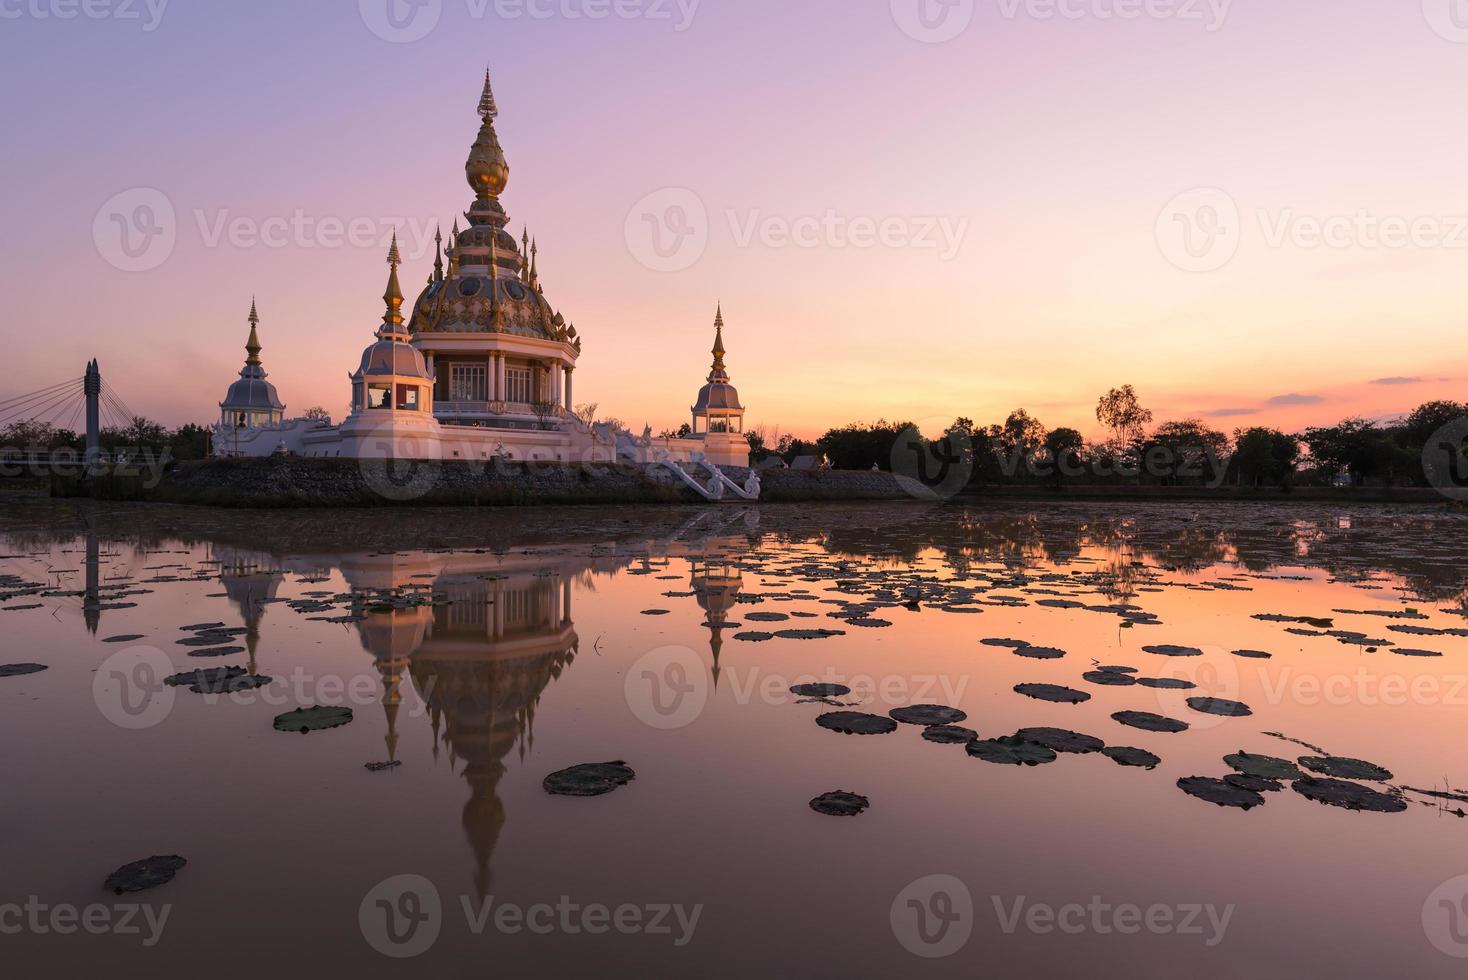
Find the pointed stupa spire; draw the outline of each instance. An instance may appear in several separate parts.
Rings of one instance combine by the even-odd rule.
[[[720,302],[717,309],[715,322],[716,334],[714,346],[712,350],[713,358],[712,369],[708,380],[712,382],[717,380],[722,381],[727,381],[728,377],[724,362],[724,356],[726,352],[722,335],[724,324]]]
[[[383,298],[386,306],[382,326],[379,330],[379,337],[386,339],[406,340],[403,328],[404,320],[402,314],[403,295],[400,287],[397,270],[401,262],[395,231],[392,238],[387,260],[390,267],[390,274]]]
[[[246,346],[247,356],[246,364],[250,366],[261,366],[260,355],[262,348],[258,338],[257,328],[259,321],[255,300],[253,296],[248,320],[250,327],[250,331]]]
[[[477,138],[471,149],[465,168],[467,181],[476,194],[476,201],[483,202],[498,198],[505,188],[509,174],[509,167],[495,131],[493,122],[498,113],[487,69],[485,82],[478,109],[482,122]]]
[[[498,112],[493,93],[489,68],[486,68],[483,90],[479,104],[478,111],[482,118],[492,119],[497,117]]]
[[[538,242],[532,238],[530,248],[530,270],[529,275],[531,287],[538,287]]]
[[[436,229],[435,236],[435,254],[434,269],[432,282],[441,282],[443,278],[443,262],[441,225]]]

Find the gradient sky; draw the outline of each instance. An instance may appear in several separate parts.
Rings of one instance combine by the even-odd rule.
[[[0,399],[77,375],[93,355],[132,409],[172,424],[210,420],[241,363],[250,296],[258,297],[266,368],[292,411],[319,403],[341,416],[350,371],[380,318],[387,234],[402,228],[410,302],[432,266],[421,229],[451,222],[472,200],[462,176],[484,67],[492,68],[511,180],[503,204],[538,237],[546,294],[585,338],[575,394],[638,428],[678,425],[708,369],[714,305],[724,302],[730,370],[755,423],[810,436],[853,419],[912,418],[935,432],[957,415],[993,422],[1022,405],[1047,423],[1097,432],[1093,408],[1104,389],[1130,381],[1161,420],[1198,414],[1218,426],[1295,426],[1400,413],[1430,398],[1468,398],[1463,302],[1468,261],[1468,34],[1438,16],[1453,0],[1235,0],[1215,31],[1204,20],[1107,18],[1129,0],[1068,0],[1075,17],[1046,17],[1043,0],[974,0],[971,24],[950,41],[926,44],[903,32],[893,11],[918,0],[701,0],[685,30],[676,0],[620,0],[659,16],[589,18],[598,0],[532,0],[551,16],[530,16],[517,1],[439,0],[438,22],[423,39],[399,44],[372,33],[373,0],[170,0],[155,25],[144,0],[127,0],[126,17],[59,19],[67,0],[0,0],[0,77],[5,83],[0,255],[9,289],[0,331],[7,354]],[[911,238],[936,219],[966,231],[955,254],[899,241],[863,248],[824,238],[814,248],[741,238],[743,225],[827,214],[850,220],[894,220]],[[625,230],[640,201],[672,187],[707,209],[707,246],[686,269],[648,269]],[[1204,273],[1178,268],[1168,202],[1194,188],[1218,188],[1238,209],[1233,260]],[[1413,220],[1451,242],[1378,248],[1355,230],[1338,246],[1270,242],[1278,221],[1365,215]],[[149,271],[123,271],[109,213],[135,214],[140,187],[158,190],[175,212],[173,249]],[[312,229],[275,245],[214,237],[223,222],[248,230],[295,215],[368,223],[366,241],[340,244]],[[1187,15],[1204,0],[1153,0]]]

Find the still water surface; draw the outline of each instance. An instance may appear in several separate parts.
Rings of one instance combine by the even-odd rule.
[[[1440,512],[1238,505],[856,506],[594,511],[253,514],[30,502],[10,504],[0,522],[0,663],[38,663],[47,670],[0,679],[0,947],[10,975],[107,975],[576,976],[1461,976],[1468,942],[1468,803],[1406,789],[1459,793],[1468,785],[1468,517]],[[908,723],[885,735],[846,735],[817,726],[816,717],[839,709],[879,715],[917,703],[957,707],[982,740],[1052,726],[1156,754],[1156,768],[1124,767],[1101,753],[1067,753],[1036,767],[989,763]],[[1293,759],[1329,754],[1383,766],[1391,778],[1353,781],[1399,812],[1358,812],[1312,801],[1286,780],[1246,810],[1185,795],[1178,779],[1234,773],[1222,757],[1241,751]],[[571,765],[625,759],[637,778],[604,797],[551,796],[542,779]],[[189,859],[171,883],[118,898],[101,884],[121,864],[155,854]],[[229,666],[262,686],[221,696],[163,683],[171,674]],[[312,704],[352,708],[349,725],[302,734],[274,730],[275,716]],[[840,789],[871,801],[859,816],[822,816],[807,801]],[[52,910],[101,906],[95,920],[134,927],[61,932]],[[1139,731],[1111,717],[1132,709],[1187,723],[1182,732]],[[1053,684],[1090,696],[1081,704],[1052,703],[1015,692],[1024,684]],[[1093,674],[1098,666],[1135,668],[1129,679],[1174,678],[1194,686],[1148,687]],[[1220,717],[1188,704],[1202,695],[1247,705],[1248,716]],[[823,702],[789,692],[806,681],[852,688]]]

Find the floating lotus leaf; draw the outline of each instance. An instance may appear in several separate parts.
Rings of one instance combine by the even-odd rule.
[[[277,716],[273,723],[276,731],[306,734],[310,732],[334,728],[350,723],[353,719],[353,712],[351,708],[334,706],[313,706],[308,708],[300,708]]]
[[[1066,651],[1057,648],[1027,645],[1013,649],[1016,656],[1040,660],[1051,660],[1060,659],[1066,657]]]
[[[1191,681],[1180,678],[1138,678],[1136,682],[1139,686],[1155,689],[1182,690],[1194,689],[1197,685]]]
[[[1178,733],[1186,730],[1190,727],[1188,723],[1150,712],[1138,711],[1120,711],[1110,715],[1114,720],[1124,725],[1146,731],[1161,733]]]
[[[1091,694],[1060,685],[1037,683],[1026,683],[1014,686],[1015,691],[1025,696],[1054,703],[1078,704],[1091,699]]]
[[[925,726],[953,724],[966,720],[967,714],[963,710],[941,705],[923,704],[892,709],[888,713],[890,717],[902,723]]]
[[[1380,792],[1358,783],[1332,778],[1318,779],[1310,777],[1305,777],[1291,784],[1294,790],[1307,798],[1323,804],[1340,807],[1351,810],[1391,813],[1407,810],[1407,803],[1400,798]]]
[[[1193,709],[1202,713],[1228,717],[1243,717],[1253,715],[1252,709],[1240,702],[1225,699],[1206,697],[1192,697],[1187,699],[1188,706]]]
[[[163,855],[145,858],[122,866],[108,876],[103,886],[118,895],[145,890],[168,883],[188,861],[179,855]]]
[[[1223,761],[1232,768],[1243,774],[1267,779],[1288,781],[1298,779],[1304,775],[1296,764],[1290,760],[1240,751],[1240,752],[1224,757]]]
[[[1345,779],[1359,779],[1375,781],[1385,781],[1393,778],[1393,773],[1383,767],[1358,759],[1329,756],[1305,756],[1298,760],[1302,767],[1320,775]]]
[[[1232,785],[1227,780],[1210,777],[1195,776],[1178,779],[1177,785],[1186,793],[1197,798],[1220,806],[1241,808],[1246,810],[1263,804],[1265,800],[1261,794],[1252,790]]]
[[[1193,647],[1165,644],[1163,645],[1152,645],[1141,647],[1145,652],[1172,657],[1194,657],[1203,655],[1203,650]]]
[[[869,807],[870,803],[867,797],[843,791],[833,791],[821,795],[809,801],[810,808],[821,814],[837,816],[856,816]]]
[[[1063,729],[1048,727],[1032,727],[1019,730],[1014,737],[1042,745],[1057,752],[1086,754],[1103,750],[1105,744],[1100,738]]]
[[[1234,650],[1232,655],[1247,659],[1272,659],[1272,654],[1263,651],[1250,650]]]
[[[897,730],[897,722],[890,718],[867,713],[851,711],[834,711],[817,716],[816,723],[826,729],[849,735],[870,735],[887,734]]]
[[[1101,670],[1094,670],[1083,673],[1082,678],[1089,682],[1105,686],[1132,686],[1137,683],[1136,679],[1128,674],[1113,671]]]
[[[790,692],[800,697],[822,698],[827,697],[843,697],[851,693],[851,689],[844,685],[832,683],[805,683],[795,685],[790,688]]]
[[[1233,786],[1259,793],[1280,791],[1283,787],[1283,783],[1279,780],[1240,773],[1233,773],[1225,776],[1224,780]]]
[[[549,794],[582,797],[605,795],[635,779],[635,773],[624,761],[616,760],[610,762],[578,765],[554,772],[544,778],[543,787]]]
[[[1125,766],[1152,769],[1162,762],[1159,756],[1140,748],[1121,746],[1107,746],[1101,750],[1102,754],[1119,764]]]
[[[926,740],[941,744],[962,744],[974,741],[978,738],[978,733],[974,730],[963,726],[948,724],[927,726],[922,733],[922,737]]]
[[[49,669],[46,665],[31,663],[18,663],[14,664],[0,664],[0,677],[21,676],[40,672]]]
[[[1009,736],[991,740],[978,740],[968,743],[966,750],[969,755],[987,762],[999,764],[1034,766],[1054,762],[1057,758],[1056,752],[1049,747],[1014,736]]]

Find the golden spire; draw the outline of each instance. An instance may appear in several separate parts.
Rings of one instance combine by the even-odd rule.
[[[498,113],[492,90],[488,71],[486,71],[485,83],[478,110],[482,120],[478,136],[471,149],[465,168],[467,181],[476,194],[476,200],[482,202],[499,197],[508,183],[509,167],[499,143],[493,122]]]
[[[450,246],[448,250],[449,266],[448,274],[449,278],[457,278],[459,274],[460,258],[457,244],[460,232],[457,218],[455,218],[450,237]]]
[[[259,321],[254,298],[252,296],[252,304],[248,319],[250,326],[250,331],[246,346],[247,356],[247,365],[254,366],[261,366],[260,355],[262,348],[258,338],[257,329]]]
[[[716,338],[712,353],[714,358],[710,380],[714,380],[712,375],[722,375],[727,376],[723,358],[726,352],[722,336],[724,324],[720,302],[717,310],[715,323],[716,331]]]
[[[401,262],[396,236],[394,231],[387,260],[391,270],[386,290],[383,296],[386,308],[383,318],[383,324],[379,331],[380,338],[400,340],[404,339],[403,328],[404,321],[401,310],[404,298],[400,288],[397,270]]]
[[[538,243],[532,238],[530,249],[530,283],[532,287],[538,288],[538,271],[537,267],[538,247]]]
[[[433,277],[432,282],[441,282],[443,278],[442,241],[441,226],[436,229],[435,238],[435,257]]]

